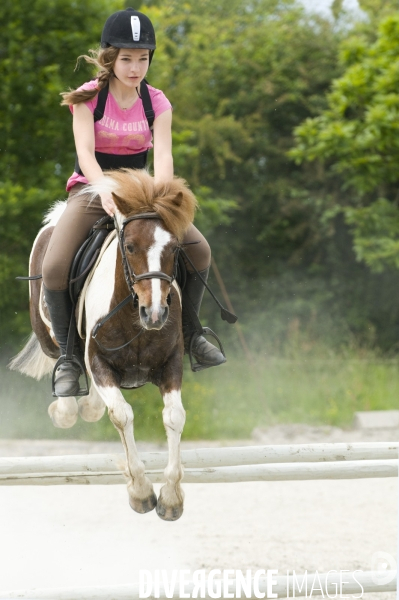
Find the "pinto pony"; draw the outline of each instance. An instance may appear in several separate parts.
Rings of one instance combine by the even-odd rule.
[[[118,232],[123,234],[115,237],[103,254],[88,285],[85,300],[85,329],[84,354],[86,367],[92,383],[89,394],[76,401],[75,397],[59,398],[50,405],[49,412],[55,426],[70,427],[75,423],[79,413],[85,421],[99,421],[107,406],[109,416],[120,435],[126,454],[126,475],[130,507],[141,514],[155,509],[163,520],[177,520],[183,512],[183,493],[180,486],[183,473],[180,457],[180,439],[185,421],[185,413],[181,399],[184,346],[183,342],[180,293],[174,282],[177,254],[185,233],[193,220],[197,202],[183,180],[178,178],[168,183],[155,185],[153,178],[145,171],[124,169],[107,173],[101,183],[85,187],[94,195],[107,191],[112,193],[117,209],[115,219]],[[133,411],[122,395],[121,388],[136,388],[150,382],[158,386],[164,400],[163,419],[168,441],[169,459],[165,472],[166,481],[157,499],[136,448],[133,430]],[[30,310],[33,332],[26,346],[11,362],[10,367],[38,379],[51,372],[60,352],[53,335],[43,299],[40,279],[30,282]],[[41,265],[54,226],[63,210],[60,202],[50,213],[34,243],[30,259],[30,275],[41,274]],[[135,301],[129,301],[108,320],[103,319],[131,293]]]

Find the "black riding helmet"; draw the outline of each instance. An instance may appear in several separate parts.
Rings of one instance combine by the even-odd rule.
[[[151,62],[156,46],[155,32],[152,24],[149,18],[142,13],[132,8],[118,11],[112,14],[107,20],[102,31],[101,42],[101,47],[104,48],[111,46],[119,48],[142,48],[150,50],[149,62]]]

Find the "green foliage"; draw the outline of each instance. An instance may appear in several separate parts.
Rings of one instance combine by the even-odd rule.
[[[210,235],[217,226],[230,226],[233,220],[233,211],[238,209],[236,202],[231,199],[227,199],[220,197],[215,197],[215,194],[211,188],[204,186],[200,186],[195,189],[197,199],[200,206],[200,210],[197,214],[195,220],[198,227],[205,236]]]
[[[387,18],[380,27],[378,40],[370,48],[366,49],[365,41],[360,40],[344,46],[341,58],[347,69],[342,77],[334,81],[332,91],[328,96],[329,108],[318,117],[306,120],[296,131],[297,147],[289,154],[300,161],[320,159],[331,162],[331,172],[341,174],[347,186],[352,186],[362,194],[374,190],[380,185],[388,186],[398,181],[397,162],[399,157],[398,124],[399,96],[397,91],[399,80],[399,15]]]
[[[397,268],[399,264],[398,224],[399,220],[397,188],[399,180],[398,164],[399,154],[399,14],[392,14],[380,23],[377,40],[370,45],[364,36],[354,35],[342,44],[340,55],[341,64],[345,71],[343,76],[333,82],[331,93],[327,97],[329,107],[317,117],[308,119],[296,129],[296,147],[288,153],[299,163],[312,161],[323,163],[326,182],[340,181],[340,189],[335,195],[335,203],[343,205],[347,223],[352,227],[354,238],[354,249],[357,257],[379,273],[388,266]],[[378,2],[365,3],[370,11]]]
[[[8,179],[29,186],[43,185],[54,173],[59,179],[60,190],[64,188],[65,179],[70,173],[73,162],[74,147],[71,132],[71,120],[68,116],[68,109],[60,106],[60,92],[69,87],[77,87],[90,76],[90,72],[74,71],[77,56],[87,52],[88,48],[98,45],[102,24],[109,12],[118,4],[115,0],[111,2],[87,0],[83,3],[72,0],[32,0],[28,7],[24,1],[4,0],[0,7],[0,22],[4,24],[0,41],[0,67],[2,75],[0,83],[0,171],[2,180]]]
[[[381,19],[385,15],[397,10],[397,4],[396,0],[359,0],[359,4],[361,9],[367,13],[371,18],[371,22]]]
[[[387,264],[395,268],[399,268],[399,212],[397,206],[385,199],[380,198],[368,206],[355,208],[353,207],[345,207],[346,222],[353,227],[354,233],[354,250],[358,259],[364,261],[374,272],[383,272]]]
[[[88,0],[82,3],[74,0],[32,0],[28,7],[24,1],[4,0],[0,5],[0,21],[3,25],[0,41],[0,186],[0,308],[2,319],[2,341],[18,332],[26,334],[30,327],[27,315],[28,292],[26,283],[15,283],[15,276],[27,274],[29,253],[33,240],[39,229],[44,211],[58,198],[65,196],[65,184],[74,167],[74,145],[68,108],[60,106],[60,92],[70,87],[76,87],[92,76],[89,70],[74,72],[76,57],[98,43],[103,21],[114,6],[118,8],[120,3]]]
[[[324,95],[333,77],[337,75],[336,58],[339,34],[334,32],[330,22],[318,16],[309,16],[295,1],[255,0],[244,3],[240,0],[213,2],[206,0],[200,3],[175,0],[160,9],[153,9],[151,16],[161,24],[165,33],[159,37],[159,48],[150,79],[167,92],[174,109],[175,148],[176,171],[187,179],[197,192],[198,185],[209,187],[214,197],[236,202],[238,209],[232,214],[229,227],[215,215],[214,224],[221,224],[210,238],[219,258],[224,265],[234,253],[238,280],[249,265],[251,277],[265,276],[271,264],[269,256],[274,255],[273,269],[278,268],[278,260],[294,259],[304,246],[311,247],[318,235],[312,207],[304,203],[300,190],[304,187],[303,173],[287,160],[286,152],[292,144],[292,129],[306,117],[316,115],[325,105]]]
[[[27,316],[27,308],[28,288],[26,283],[15,282],[16,275],[28,275],[28,259],[32,242],[40,227],[40,216],[46,208],[54,199],[55,190],[50,181],[47,189],[33,188],[26,188],[18,184],[13,184],[9,181],[0,182],[0,312],[4,321],[8,325],[5,330],[12,334],[14,329],[28,333],[30,328]],[[2,342],[5,338],[3,333]]]

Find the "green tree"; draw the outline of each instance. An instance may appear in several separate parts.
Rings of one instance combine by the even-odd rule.
[[[353,35],[342,45],[340,59],[344,72],[343,76],[335,80],[328,98],[328,108],[315,118],[309,118],[296,129],[296,147],[289,154],[299,162],[313,162],[331,191],[334,186],[333,203],[343,211],[354,235],[354,248],[358,259],[364,260],[372,269],[381,271],[387,266],[399,267],[399,214],[398,210],[399,150],[399,13],[386,17],[379,26],[377,39],[370,45],[365,35]]]
[[[319,235],[312,223],[312,209],[301,195],[304,174],[285,156],[293,141],[292,129],[309,116],[316,116],[325,106],[325,94],[333,77],[339,74],[336,64],[337,50],[340,34],[335,32],[330,22],[316,15],[309,15],[295,0],[222,0],[216,4],[210,0],[181,2],[176,0],[152,12],[166,30],[154,66],[155,81],[168,93],[174,107],[174,126],[177,140],[185,142],[176,146],[175,155],[176,170],[187,178],[192,185],[206,185],[215,197],[237,202],[238,211],[232,212],[230,230],[235,234],[225,238],[226,227],[223,223],[211,238],[218,255],[228,265],[233,254],[237,273],[236,286],[244,271],[256,277],[275,271],[279,260],[295,259],[304,247],[312,245],[311,238]],[[270,254],[276,259],[271,268]]]

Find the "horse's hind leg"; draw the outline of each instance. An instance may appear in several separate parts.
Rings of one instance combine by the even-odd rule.
[[[183,512],[183,506],[184,494],[181,488],[180,483],[183,477],[183,468],[181,464],[180,453],[180,441],[181,435],[185,422],[185,411],[182,404],[181,397],[181,391],[178,389],[166,392],[161,388],[163,395],[164,406],[163,413],[163,421],[167,435],[169,455],[168,464],[164,472],[166,483],[161,489],[157,506],[157,513],[163,520],[173,521],[179,519]]]
[[[54,425],[59,428],[71,428],[76,422],[79,414],[84,421],[91,422],[96,422],[102,417],[105,411],[105,404],[94,385],[92,385],[88,395],[80,398],[77,403],[75,397],[60,397],[49,405],[48,412]]]
[[[48,413],[55,427],[62,428],[70,428],[76,423],[78,416],[78,406],[75,397],[61,397],[52,402],[48,408]]]
[[[145,474],[145,468],[143,463],[139,458],[134,438],[133,429],[133,423],[134,417],[132,407],[127,403],[118,387],[109,385],[103,387],[98,382],[98,377],[97,379],[96,386],[101,397],[108,408],[108,413],[111,421],[120,434],[121,440],[125,450],[127,460],[125,474],[128,480],[127,484],[129,497],[129,503],[132,509],[140,513],[145,513],[154,509],[156,505],[157,501],[152,484]],[[94,373],[92,381],[96,380]]]
[[[80,398],[78,401],[79,414],[84,421],[91,422],[95,422],[101,419],[105,411],[106,406],[103,400],[93,384],[88,395]]]

